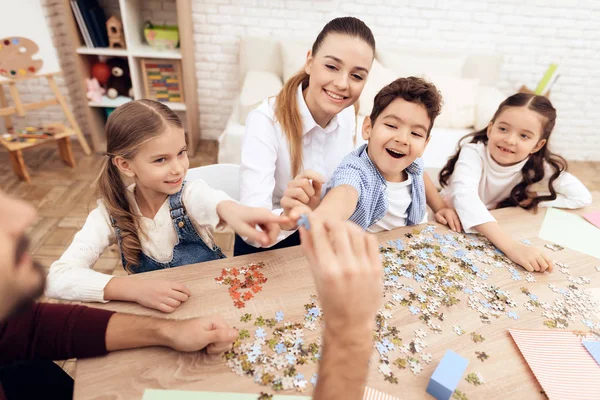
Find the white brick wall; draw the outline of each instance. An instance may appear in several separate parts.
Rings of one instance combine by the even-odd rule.
[[[533,89],[550,62],[560,62],[561,76],[554,89],[551,98],[560,115],[552,141],[553,149],[569,159],[578,160],[600,160],[600,135],[596,133],[600,123],[596,102],[600,95],[600,2],[596,0],[424,0],[417,1],[345,0],[284,1],[278,0],[193,0],[194,35],[200,111],[200,124],[203,137],[217,137],[224,128],[239,89],[237,77],[237,59],[239,38],[245,35],[314,39],[324,24],[336,16],[353,15],[365,21],[373,31],[379,48],[391,48],[395,46],[437,49],[447,47],[475,51],[500,53],[505,56],[500,85],[501,90],[508,95],[525,83]]]
[[[560,115],[553,138],[553,149],[569,159],[578,160],[600,160],[600,135],[596,134],[600,121],[600,111],[596,110],[595,102],[600,95],[600,1],[594,0],[422,0],[418,1],[400,0],[385,2],[378,0],[315,0],[309,1],[259,0],[192,0],[200,118],[203,138],[216,138],[224,129],[238,91],[237,60],[239,39],[245,35],[313,39],[325,23],[334,17],[348,15],[357,16],[367,23],[374,32],[379,48],[391,48],[395,46],[437,49],[447,47],[475,51],[500,53],[505,57],[499,88],[508,95],[524,84],[534,88],[549,63],[558,62],[561,66],[561,76],[553,91],[551,98]],[[143,2],[142,17],[158,22],[176,23],[174,0],[149,0]],[[60,47],[61,40],[68,40],[60,35],[60,22],[55,22],[63,11],[57,9],[57,0],[43,0],[61,60],[64,70],[68,69],[69,60]],[[107,8],[115,7],[117,0],[100,0]],[[38,94],[36,87],[28,92]]]

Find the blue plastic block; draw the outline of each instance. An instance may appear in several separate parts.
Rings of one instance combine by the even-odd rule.
[[[465,358],[450,350],[448,350],[435,370],[431,378],[427,387],[427,392],[438,400],[446,400],[450,399],[466,369],[469,361]]]
[[[302,214],[298,220],[297,224],[299,228],[300,227],[303,226],[307,231],[310,230],[310,225],[308,217],[306,214]]]

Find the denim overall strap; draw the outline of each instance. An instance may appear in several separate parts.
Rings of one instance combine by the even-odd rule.
[[[225,256],[216,244],[211,248],[207,245],[197,231],[192,221],[189,217],[183,204],[182,197],[183,192],[186,182],[184,181],[181,189],[178,193],[174,194],[169,197],[170,213],[173,224],[178,236],[178,242],[173,251],[173,260],[169,263],[170,267],[174,267],[188,264],[192,264],[224,258]]]
[[[169,196],[169,200],[170,214],[173,225],[176,232],[178,241],[173,250],[172,259],[164,263],[158,261],[142,252],[140,252],[138,265],[131,266],[129,273],[137,273],[146,272],[202,262],[225,258],[219,247],[215,245],[212,249],[208,247],[204,241],[197,232],[192,222],[188,216],[182,201],[182,195],[185,182],[184,182],[180,191],[174,194]],[[122,252],[122,243],[121,232],[111,216],[111,220],[115,228],[118,244],[121,251],[121,256],[124,267],[126,262]]]
[[[135,273],[144,272],[168,268],[169,267],[168,263],[162,263],[147,256],[142,252],[140,252],[139,255],[138,265],[130,266],[130,270],[127,270],[128,273]],[[122,237],[120,228],[116,224],[116,222],[111,215],[111,222],[115,230],[117,241],[118,246],[121,254],[121,259],[123,268],[126,269],[127,262],[124,256],[122,248]]]

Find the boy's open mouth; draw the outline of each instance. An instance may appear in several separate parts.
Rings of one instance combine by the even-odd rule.
[[[390,149],[386,149],[387,153],[391,156],[396,159],[399,159],[405,156],[405,154],[399,151]]]

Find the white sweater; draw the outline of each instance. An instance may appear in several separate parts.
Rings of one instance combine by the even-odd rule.
[[[98,200],[98,207],[91,211],[83,227],[75,236],[72,243],[58,261],[51,265],[47,281],[46,296],[60,299],[93,302],[104,302],[104,288],[113,276],[94,271],[92,268],[105,249],[117,241],[115,230],[111,224],[110,217],[103,201]],[[128,189],[129,200],[134,214],[140,215],[140,228],[138,232],[143,253],[161,262],[168,262],[172,257],[173,250],[179,239],[171,219],[168,198],[153,218],[142,217],[133,193],[135,185],[131,185]],[[231,200],[223,191],[212,189],[202,180],[195,180],[186,183],[181,197],[187,212],[199,234],[208,246],[212,248],[213,242],[212,233],[220,221],[216,210],[218,203],[224,200]]]
[[[490,155],[486,145],[479,143],[470,143],[463,145],[453,173],[450,178],[448,187],[442,191],[442,196],[453,205],[459,216],[465,232],[470,233],[476,232],[471,228],[484,223],[496,221],[488,210],[496,208],[497,204],[508,197],[511,191],[522,179],[522,169],[528,159],[524,160],[516,165],[506,167],[498,164]],[[592,196],[585,186],[575,177],[564,171],[553,183],[558,196],[555,200],[538,203],[542,207],[551,207],[575,209],[589,205],[592,201]],[[546,164],[546,172],[543,180],[532,186],[532,190],[539,195],[549,195],[548,182],[553,170]]]

